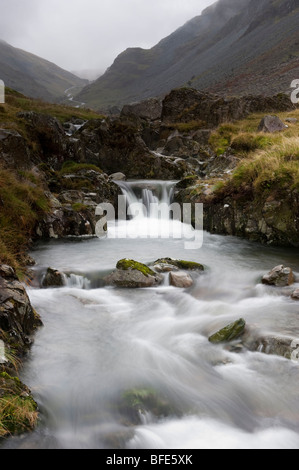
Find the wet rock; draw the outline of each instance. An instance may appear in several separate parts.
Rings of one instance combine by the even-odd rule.
[[[265,284],[280,287],[289,286],[293,284],[295,280],[294,275],[292,269],[288,267],[284,267],[283,265],[279,265],[271,270],[268,274],[264,275],[262,279],[262,283]]]
[[[229,342],[240,338],[243,334],[245,330],[246,324],[245,320],[243,319],[239,319],[239,320],[235,322],[228,325],[216,333],[209,337],[209,341],[214,344],[222,343],[225,342]]]
[[[153,268],[154,270],[159,273],[164,273],[176,271],[179,271],[179,268],[173,265],[166,263],[160,263],[153,266]]]
[[[284,130],[288,127],[282,122],[278,116],[265,116],[261,121],[258,127],[258,131],[261,132],[271,133],[278,132]]]
[[[298,359],[296,355],[298,351],[299,341],[293,337],[276,334],[264,334],[249,327],[243,338],[243,344],[248,350],[253,351],[264,353],[270,355],[275,355],[283,357],[287,359]]]
[[[14,269],[10,266],[2,265],[0,267],[0,329],[4,334],[9,343],[12,343],[18,354],[22,355],[31,344],[31,337],[38,327],[42,325],[41,319],[32,307],[25,289],[18,279]]]
[[[193,281],[192,277],[188,274],[184,272],[170,272],[169,277],[169,279],[170,285],[175,287],[182,288],[188,288],[192,286],[193,285]]]
[[[42,280],[42,287],[46,288],[51,287],[60,287],[64,286],[64,278],[62,273],[57,270],[54,269],[49,267],[45,275]]]
[[[297,290],[293,291],[292,296],[291,296],[293,300],[299,300],[299,289],[295,289]]]
[[[147,266],[133,260],[125,259],[118,262],[116,268],[118,268],[105,278],[106,284],[111,285],[118,287],[133,288],[144,288],[151,287],[159,285],[163,281],[163,277],[152,270]]]
[[[196,262],[183,260],[178,260],[170,258],[161,258],[154,262],[153,266],[164,264],[174,266],[181,270],[202,271],[204,271],[204,266],[201,264]]]

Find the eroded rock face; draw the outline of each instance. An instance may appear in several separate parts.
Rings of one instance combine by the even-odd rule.
[[[103,123],[102,121],[90,121],[77,133],[85,153],[80,158],[87,162],[95,164],[108,174],[112,174],[118,172],[122,172],[129,178],[160,179],[180,179],[188,170],[188,166],[184,161],[176,162],[161,156],[155,154],[149,150],[141,136],[137,127],[124,120],[118,119],[113,121],[107,120]],[[93,156],[93,161],[86,153],[87,149]]]
[[[30,346],[31,342],[31,337],[37,328],[42,325],[41,319],[32,307],[24,286],[19,281],[13,268],[5,265],[0,265],[0,329],[5,333],[6,333],[20,354]]]
[[[280,94],[274,97],[256,96],[247,96],[240,98],[231,97],[227,98],[205,92],[201,92],[191,88],[180,88],[170,92],[165,98],[163,102],[162,121],[165,123],[171,123],[197,121],[202,121],[203,127],[209,128],[217,126],[222,123],[242,119],[251,113],[258,112],[269,112],[286,111],[294,109],[294,106],[287,95]]]
[[[271,285],[279,287],[289,286],[293,284],[295,280],[294,275],[292,269],[288,267],[284,267],[283,265],[279,265],[271,270],[268,274],[264,275],[262,279],[263,284]]]

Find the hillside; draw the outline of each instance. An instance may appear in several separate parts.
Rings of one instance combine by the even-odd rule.
[[[78,94],[78,99],[97,109],[103,109],[149,98],[155,96],[163,96],[174,88],[185,85],[198,89],[225,94],[243,95],[248,93],[272,95],[281,91],[288,91],[292,80],[299,75],[299,35],[298,31],[299,11],[299,0],[220,0],[150,49],[130,48],[119,55],[105,74],[92,84],[87,86]]]
[[[4,81],[7,86],[33,98],[37,98],[49,101],[57,101],[63,97],[66,89],[73,87],[84,87],[88,82],[64,70],[52,63],[37,56],[12,46],[5,42],[0,40],[0,78]]]

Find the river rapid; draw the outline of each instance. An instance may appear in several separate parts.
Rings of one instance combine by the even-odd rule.
[[[41,421],[36,431],[28,435],[7,440],[3,448],[64,449],[120,448],[127,449],[212,449],[299,448],[299,409],[298,390],[299,362],[257,351],[210,344],[207,337],[229,323],[244,317],[248,326],[262,333],[299,337],[299,305],[289,297],[289,288],[275,289],[261,284],[262,276],[280,263],[291,267],[298,279],[299,273],[299,250],[268,247],[234,238],[214,235],[204,232],[202,248],[185,250],[184,238],[146,237],[147,225],[166,224],[167,220],[158,221],[151,215],[131,220],[129,224],[135,237],[42,242],[31,252],[36,261],[36,273],[40,278],[49,266],[68,274],[65,287],[42,289],[36,286],[27,290],[31,301],[45,325],[37,332],[32,349],[20,377],[31,389],[41,411]],[[180,289],[169,286],[167,280],[159,287],[144,289],[122,289],[103,286],[102,278],[114,269],[118,260],[128,258],[149,264],[162,256],[202,263],[206,268],[204,273],[194,276],[194,285],[188,289]],[[155,390],[174,404],[174,412],[160,418],[150,412],[140,415],[140,423],[127,423],[116,405],[127,390],[146,388]],[[140,186],[126,184],[123,190],[140,199]],[[154,201],[147,191],[141,197]],[[123,233],[122,223],[113,230]],[[172,192],[168,189],[163,196],[170,198]]]

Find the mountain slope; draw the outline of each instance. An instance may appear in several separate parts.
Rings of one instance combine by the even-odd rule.
[[[175,87],[189,85],[195,88],[234,94],[255,93],[272,94],[289,89],[292,80],[299,75],[299,34],[298,30],[299,18],[299,0],[220,0],[149,50],[131,47],[118,56],[113,64],[102,77],[81,91],[78,99],[96,108],[105,108],[115,105],[122,106],[123,104],[165,94]]]
[[[62,98],[66,89],[76,86],[81,87],[85,86],[89,81],[83,80],[64,70],[52,63],[39,57],[12,46],[5,42],[0,40],[0,78],[4,81],[5,85],[33,98],[39,98],[49,101],[56,101]]]

